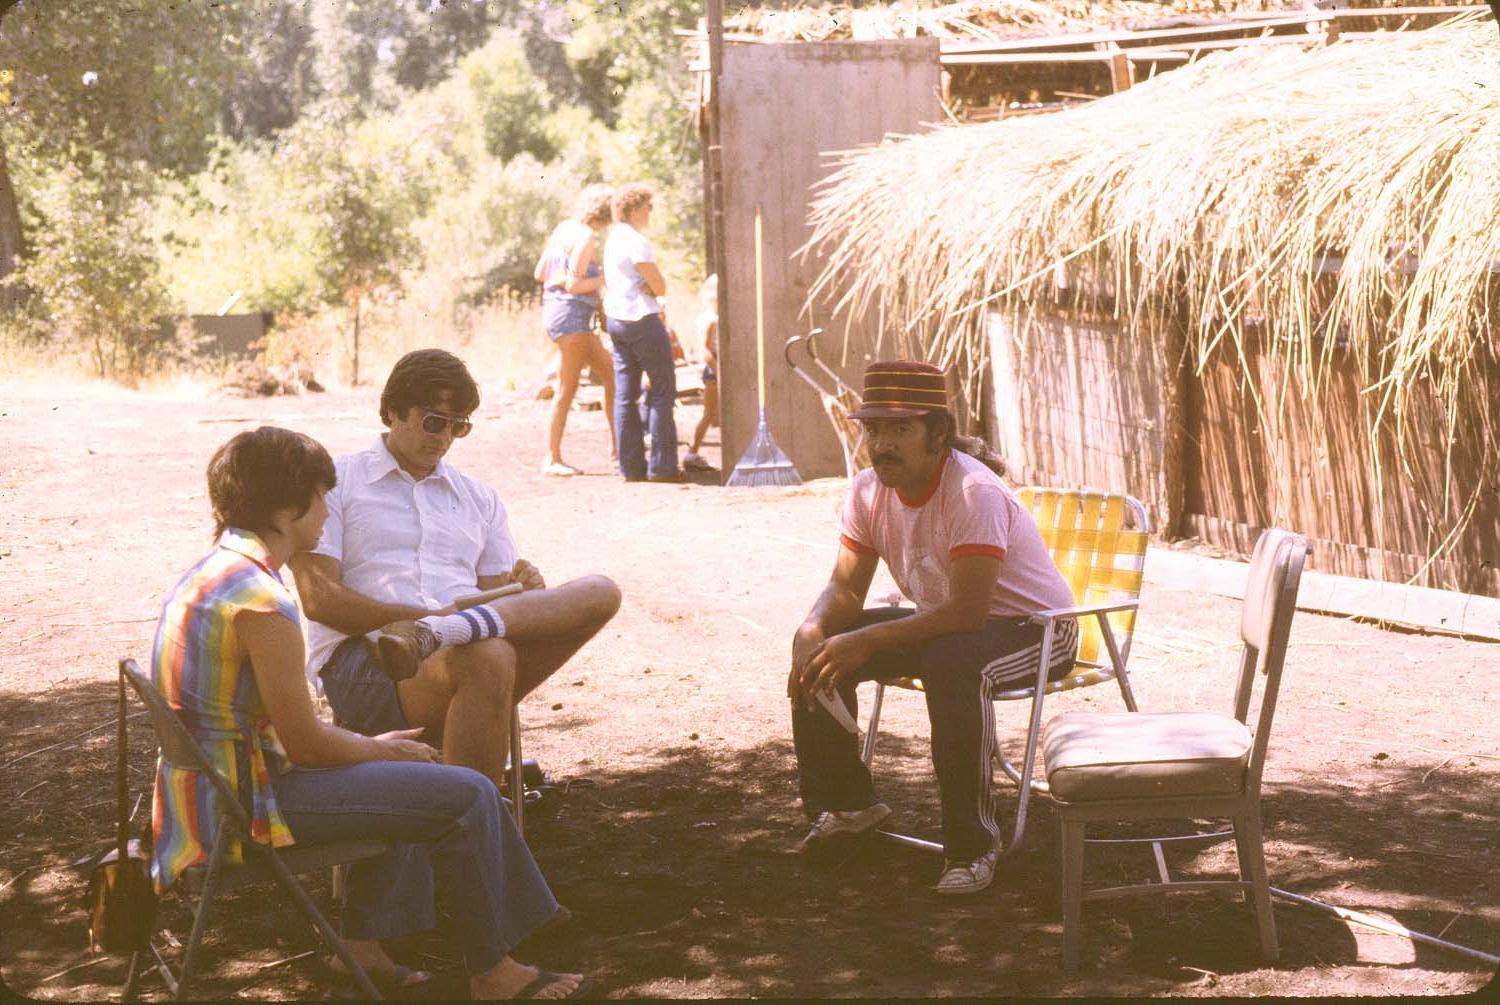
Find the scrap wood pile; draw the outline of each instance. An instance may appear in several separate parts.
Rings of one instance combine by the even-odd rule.
[[[1487,12],[1432,29],[1321,46],[1223,52],[1120,93],[1057,114],[946,128],[846,154],[814,202],[812,242],[826,266],[810,295],[860,316],[886,318],[886,341],[960,370],[970,381],[989,367],[982,317],[987,306],[1017,312],[1081,303],[1124,322],[1126,330],[1161,340],[1186,327],[1191,357],[1200,369],[1217,352],[1240,353],[1257,337],[1295,380],[1269,394],[1317,395],[1337,352],[1354,365],[1374,416],[1371,435],[1394,436],[1405,457],[1413,429],[1439,427],[1445,452],[1461,439],[1477,448],[1485,471],[1500,468],[1500,245],[1500,66],[1495,25]],[[1445,518],[1473,512],[1474,498],[1440,499]],[[1445,471],[1435,492],[1454,495]]]

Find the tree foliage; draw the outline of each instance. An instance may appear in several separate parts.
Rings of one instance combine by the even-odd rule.
[[[0,71],[15,67],[0,137],[26,227],[47,233],[48,249],[77,244],[88,215],[57,201],[64,177],[97,192],[119,222],[110,239],[133,227],[137,256],[155,257],[172,292],[193,310],[211,310],[239,291],[243,308],[299,313],[341,309],[352,325],[372,295],[413,298],[425,316],[442,317],[502,295],[533,293],[532,264],[548,232],[588,182],[649,181],[658,191],[653,240],[664,254],[692,268],[701,262],[699,166],[691,81],[676,28],[692,26],[702,6],[698,0],[657,0],[604,5],[574,0],[382,0],[309,4],[302,0],[134,0],[130,6],[83,0],[68,4],[21,0],[0,31]],[[110,187],[110,175],[137,164],[151,183]],[[27,271],[28,282],[61,282],[56,262]],[[38,307],[61,310],[56,290],[46,290]]]
[[[150,184],[150,175],[142,169],[122,170],[118,164],[108,171],[96,161],[85,168],[70,163],[51,176],[33,196],[44,224],[37,227],[30,255],[10,281],[25,284],[34,292],[28,307],[31,320],[47,320],[49,327],[86,345],[98,376],[135,376],[146,372],[151,365],[172,354],[176,340],[162,334],[159,322],[172,308],[154,248],[141,237],[148,228],[141,212],[147,203],[139,189]]]

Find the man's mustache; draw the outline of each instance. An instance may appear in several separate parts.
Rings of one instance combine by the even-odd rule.
[[[872,455],[872,463],[897,462],[900,460],[899,455],[884,453]]]

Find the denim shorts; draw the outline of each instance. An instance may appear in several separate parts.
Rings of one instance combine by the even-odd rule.
[[[591,303],[570,297],[550,299],[544,299],[543,316],[547,334],[554,342],[564,335],[592,331],[596,309]]]
[[[401,709],[396,685],[374,662],[368,641],[364,636],[349,637],[335,649],[319,673],[324,693],[332,708],[339,726],[369,736],[410,727]]]

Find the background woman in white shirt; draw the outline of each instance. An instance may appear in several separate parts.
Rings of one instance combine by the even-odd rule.
[[[615,376],[615,428],[620,469],[626,481],[681,481],[677,452],[677,436],[672,412],[676,389],[672,351],[659,298],[665,295],[666,284],[655,261],[654,252],[641,231],[649,225],[653,190],[644,184],[629,184],[617,190],[611,203],[615,224],[608,233],[604,254],[604,311],[613,348]],[[649,377],[650,387],[646,397],[646,425],[651,437],[650,456],[646,456],[639,402],[643,374]]]

